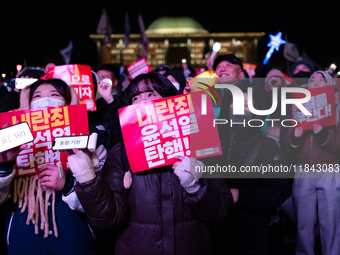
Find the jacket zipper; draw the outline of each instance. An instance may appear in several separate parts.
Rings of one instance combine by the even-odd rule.
[[[93,231],[90,225],[90,223],[88,223],[88,227],[91,233],[93,240],[94,242],[96,240],[96,236]]]
[[[7,233],[7,245],[9,245],[9,238],[11,227],[12,221],[14,216],[14,212],[12,212],[12,215],[10,219]]]
[[[231,136],[231,139],[228,153],[227,160],[229,161],[231,150],[233,145],[233,141],[236,131],[234,131]]]
[[[313,134],[311,137],[310,153],[310,166],[312,166],[312,150],[313,138]]]

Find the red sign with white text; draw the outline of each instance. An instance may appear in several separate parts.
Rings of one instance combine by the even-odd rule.
[[[128,158],[132,172],[138,172],[167,165],[171,165],[177,161],[174,157],[177,155],[186,156],[191,156],[195,158],[200,158],[222,154],[217,127],[213,127],[214,114],[211,100],[207,100],[207,115],[201,115],[201,96],[205,92],[196,92],[189,94],[181,95],[159,99],[128,106],[119,109],[119,117]]]
[[[195,68],[195,76],[196,76],[204,72],[205,72],[205,68]]]
[[[318,124],[324,127],[332,126],[336,124],[335,96],[335,92],[334,85],[327,86],[318,88],[308,89],[311,93],[311,99],[307,103],[301,104],[313,115],[307,116],[298,109],[296,105],[292,105],[292,118],[298,122],[297,126],[301,127],[305,130],[311,130],[314,124]],[[292,93],[291,95],[292,99],[297,98],[303,98],[305,94],[297,93]]]
[[[17,171],[16,172],[16,176],[21,176],[39,174],[39,169],[46,164],[52,164],[56,165],[59,160],[62,164],[63,169],[69,169],[68,165],[66,152],[52,152],[52,144],[55,137],[69,136],[74,135],[88,135],[89,131],[86,106],[84,105],[69,105],[71,106],[52,107],[30,110],[25,110],[0,113],[0,127],[7,123],[10,125],[14,125],[16,121],[28,123],[32,132],[34,139],[34,141],[27,144],[27,148],[19,153],[16,162]]]
[[[94,89],[92,75],[91,71],[91,67],[86,65],[72,64],[74,65],[66,65],[56,66],[48,70],[45,75],[42,76],[41,79],[57,78],[62,80],[73,87],[76,92],[78,96],[79,102],[81,104],[86,104],[88,111],[96,111],[96,107]]]
[[[133,79],[137,76],[141,74],[151,72],[152,70],[148,64],[146,58],[141,58],[141,59],[135,62],[129,66],[127,67],[127,71],[130,79],[132,80]]]

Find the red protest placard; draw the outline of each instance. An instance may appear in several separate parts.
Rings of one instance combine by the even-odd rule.
[[[66,65],[56,66],[48,70],[41,78],[42,79],[56,78],[61,79],[74,88],[78,96],[80,104],[86,104],[88,111],[96,111],[96,107],[94,89],[92,75],[91,71],[91,67],[86,65],[72,64],[74,65]]]
[[[207,115],[201,115],[201,96],[205,92],[197,92],[189,94],[174,96],[133,105],[119,109],[119,117],[124,141],[131,169],[134,173],[162,166],[173,164],[176,160],[175,155],[190,156],[197,158],[218,155],[222,154],[217,127],[213,127],[214,114],[211,100],[207,100]]]
[[[144,73],[151,72],[152,70],[148,64],[146,58],[141,58],[141,59],[135,62],[129,66],[127,67],[127,71],[130,79],[132,80],[133,79],[137,76]]]
[[[204,72],[205,70],[205,68],[195,68],[195,76],[196,76]]]
[[[16,162],[17,169],[16,176],[21,176],[39,174],[39,169],[45,164],[56,164],[60,160],[64,169],[68,169],[67,158],[66,152],[52,152],[52,144],[55,137],[69,136],[74,135],[89,135],[86,105],[71,105],[69,106],[42,108],[33,110],[26,110],[0,113],[0,127],[7,123],[11,125],[15,124],[17,120],[28,123],[34,137],[34,141],[27,144],[27,148],[19,153]]]
[[[332,86],[327,86],[318,88],[308,89],[311,93],[311,99],[307,103],[301,104],[313,115],[307,116],[298,109],[296,105],[292,105],[292,118],[298,122],[297,126],[301,127],[305,130],[311,130],[314,124],[318,124],[324,127],[332,126],[336,124],[335,93],[334,85],[330,85]],[[292,93],[291,96],[293,99],[298,98],[302,98],[305,96],[300,93]]]

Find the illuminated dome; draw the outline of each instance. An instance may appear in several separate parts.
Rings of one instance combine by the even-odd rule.
[[[209,32],[203,28],[197,21],[191,18],[186,16],[180,17],[175,17],[165,16],[155,20],[146,30],[146,34],[184,34],[203,33],[205,34]]]

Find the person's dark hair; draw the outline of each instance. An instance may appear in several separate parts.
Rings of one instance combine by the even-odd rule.
[[[34,67],[28,66],[30,67],[27,67],[22,70],[21,71],[18,76],[19,78],[28,76],[30,78],[34,78],[41,79],[39,78],[45,74],[45,72],[44,68],[40,67]]]
[[[169,65],[165,64],[162,64],[158,66],[157,67],[154,71],[158,72],[162,71],[166,71],[164,72],[171,70],[172,69]]]
[[[71,99],[71,94],[70,90],[68,86],[63,80],[59,79],[51,78],[52,79],[40,80],[39,80],[32,84],[30,88],[29,101],[30,102],[31,102],[33,95],[35,91],[40,85],[45,84],[49,84],[53,86],[61,95],[65,100],[65,104],[68,105],[70,105]]]
[[[142,93],[150,89],[149,86],[150,84],[154,89],[154,90],[158,92],[162,97],[166,97],[178,95],[179,93],[177,90],[169,80],[165,77],[157,72],[153,71],[154,72],[150,72],[143,74],[139,75],[131,81],[131,82],[125,92],[125,95],[130,105],[131,103],[132,105],[132,98],[137,95]],[[139,85],[142,81],[147,86],[139,87],[139,86]]]
[[[94,93],[95,97],[98,89],[98,82],[97,77],[94,71],[91,70],[92,77],[94,89]]]
[[[183,70],[179,68],[174,68],[164,73],[165,78],[166,77],[170,76],[169,75],[173,76],[180,85],[179,93],[182,94],[184,89],[186,85],[186,79],[183,73]]]
[[[113,64],[103,64],[98,66],[97,65],[96,72],[98,72],[100,70],[104,70],[109,71],[113,73],[115,78],[118,79],[119,77],[119,68]]]
[[[56,66],[60,65],[64,65],[64,62],[60,59],[54,58],[50,58],[44,63],[44,67],[46,67],[47,64],[52,63],[56,65]]]

